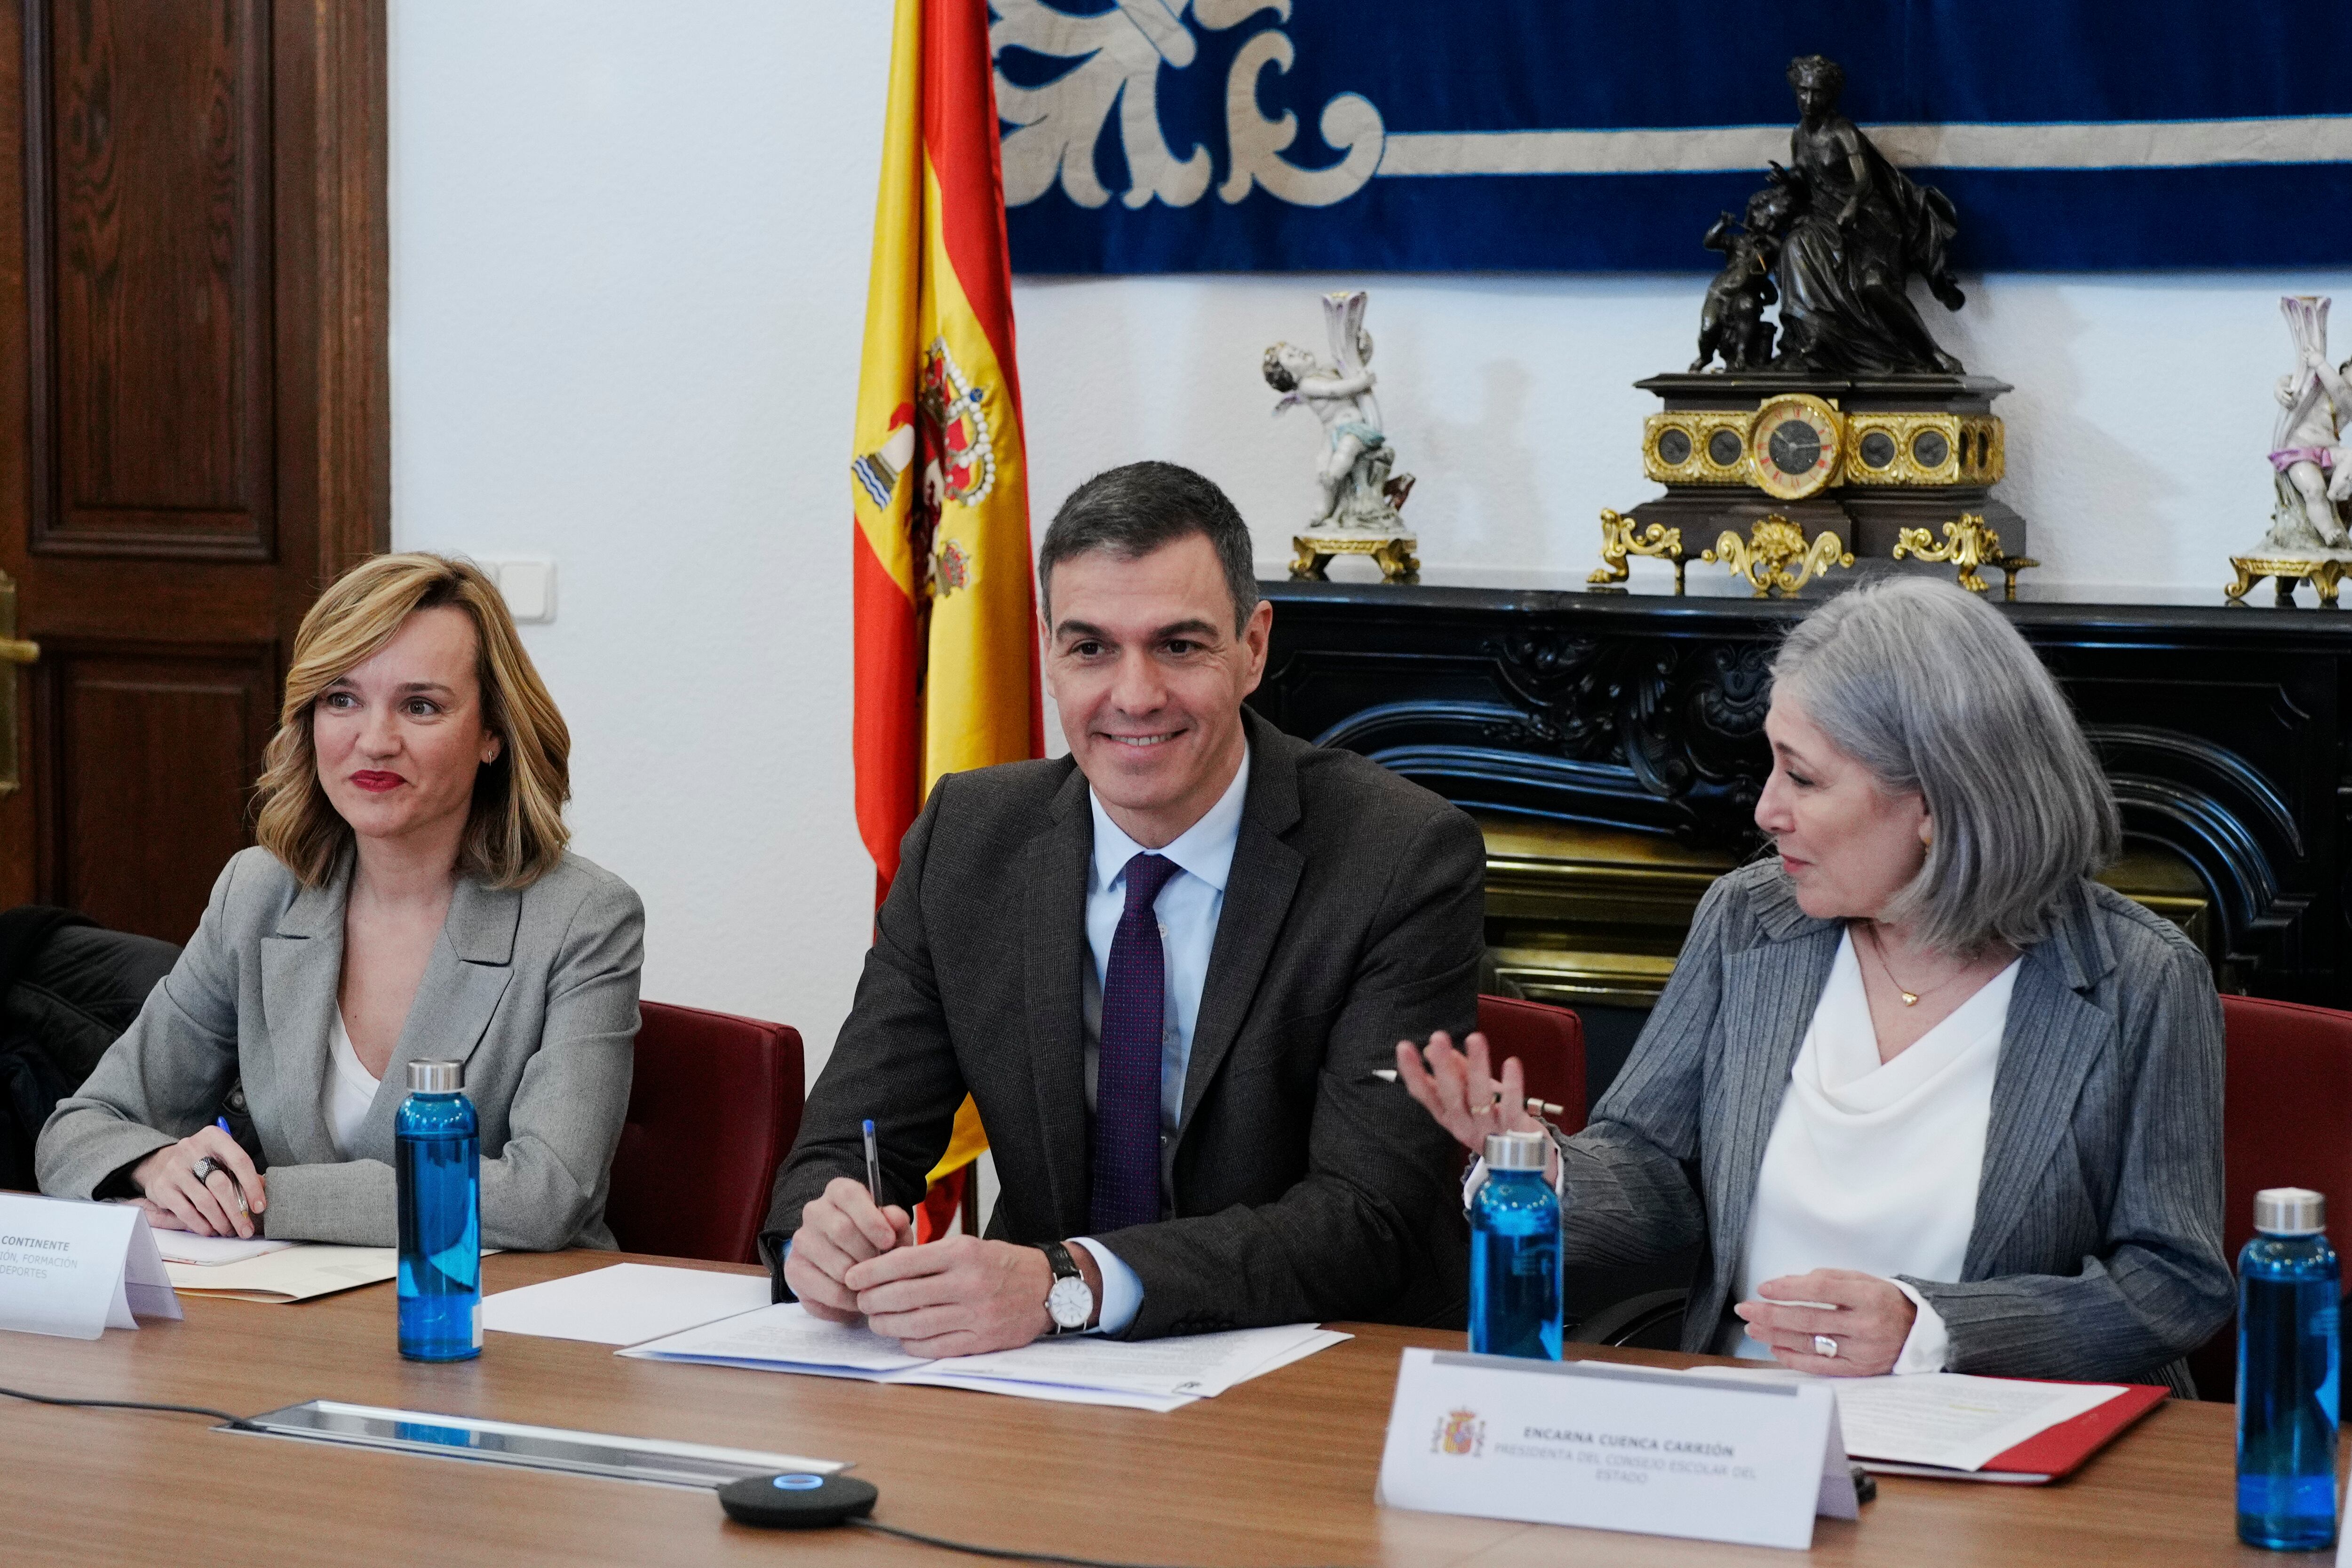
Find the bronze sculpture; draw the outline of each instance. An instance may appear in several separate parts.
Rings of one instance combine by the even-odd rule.
[[[1801,186],[1778,182],[1750,197],[1743,222],[1724,211],[1701,241],[1706,247],[1724,252],[1727,258],[1719,276],[1709,285],[1703,306],[1697,358],[1689,366],[1691,372],[1704,371],[1719,350],[1727,371],[1764,370],[1771,361],[1775,329],[1762,312],[1780,298],[1771,276],[1793,208],[1801,197]]]
[[[1793,59],[1787,73],[1801,110],[1788,171],[1773,166],[1776,182],[1801,183],[1805,193],[1780,248],[1777,270],[1780,304],[1780,348],[1774,368],[1840,373],[1962,373],[1960,361],[1939,349],[1906,293],[1908,277],[1916,272],[1947,308],[1958,310],[1964,301],[1948,259],[1958,220],[1952,204],[1939,190],[1910,181],[1838,108],[1844,79],[1841,67],[1819,55]]]

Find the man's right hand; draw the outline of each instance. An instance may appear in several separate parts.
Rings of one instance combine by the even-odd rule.
[[[830,1322],[845,1322],[859,1320],[856,1292],[845,1285],[845,1276],[853,1266],[914,1241],[912,1220],[906,1210],[896,1206],[877,1207],[863,1183],[845,1177],[835,1177],[820,1197],[805,1205],[784,1264],[785,1282],[812,1314]]]

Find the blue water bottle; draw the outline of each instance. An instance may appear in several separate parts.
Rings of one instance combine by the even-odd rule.
[[[1556,1360],[1561,1356],[1563,1290],[1559,1206],[1543,1174],[1550,1142],[1542,1132],[1494,1133],[1486,1136],[1484,1153],[1488,1175],[1471,1203],[1470,1349],[1475,1353]]]
[[[408,1092],[395,1117],[395,1166],[398,1212],[398,1345],[403,1357],[424,1361],[454,1361],[476,1357],[481,1349],[478,1141],[476,1110],[461,1091],[462,1063],[450,1061],[416,1061],[408,1064]]]
[[[2263,1190],[2255,1197],[2255,1234],[2240,1254],[2237,1488],[2238,1535],[2246,1543],[2280,1551],[2326,1548],[2336,1540],[2336,1460],[2339,1409],[2339,1260],[2324,1234],[2325,1198],[2314,1190],[2289,1187]]]

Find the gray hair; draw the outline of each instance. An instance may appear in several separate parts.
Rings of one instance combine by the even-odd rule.
[[[1976,953],[1999,941],[2021,948],[2049,936],[2081,881],[2116,859],[2121,849],[2120,821],[2108,783],[2056,683],[2019,632],[1990,603],[1939,579],[1904,576],[1857,586],[1825,603],[1792,631],[1773,664],[1774,690],[1791,696],[1831,740],[1892,793],[1920,793],[1934,821],[1934,839],[1921,870],[1881,914],[1885,920],[1913,923],[1917,939],[1944,952]]]
[[[1206,537],[1217,553],[1234,606],[1236,632],[1244,629],[1259,601],[1252,541],[1246,524],[1225,494],[1205,476],[1175,464],[1147,460],[1107,470],[1085,481],[1063,502],[1046,533],[1037,559],[1039,601],[1050,623],[1050,578],[1054,568],[1065,560],[1098,549],[1126,559],[1137,559],[1195,533]]]

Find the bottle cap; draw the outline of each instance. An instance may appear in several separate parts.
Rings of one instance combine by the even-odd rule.
[[[419,1060],[409,1062],[407,1070],[407,1087],[411,1092],[448,1093],[459,1092],[462,1087],[462,1062],[449,1060]]]
[[[2254,1198],[2254,1228],[2266,1235],[2291,1236],[2317,1234],[2325,1228],[2326,1197],[2317,1191],[2295,1186],[2259,1190]]]
[[[1546,1166],[1549,1145],[1549,1139],[1541,1132],[1498,1132],[1486,1134],[1484,1145],[1484,1157],[1490,1171],[1541,1171]]]

